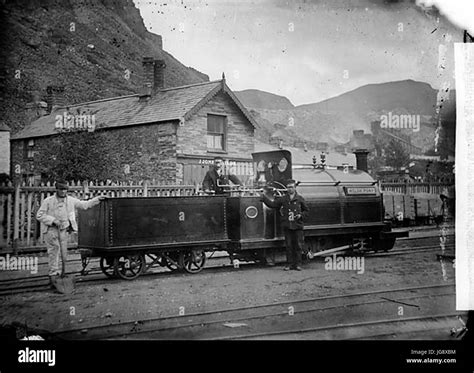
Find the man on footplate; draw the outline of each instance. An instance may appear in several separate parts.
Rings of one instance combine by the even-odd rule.
[[[214,166],[207,172],[203,181],[203,190],[207,193],[224,194],[225,192],[223,185],[229,185],[229,181],[236,185],[242,185],[241,181],[240,181],[236,175],[230,174],[226,174],[225,169],[224,159],[221,157],[215,157],[214,162]]]
[[[269,207],[279,209],[282,217],[281,221],[285,236],[286,253],[287,261],[287,266],[283,269],[288,270],[292,269],[301,271],[302,253],[304,242],[304,234],[303,230],[304,224],[304,219],[307,217],[309,210],[308,206],[304,198],[296,192],[296,183],[293,179],[286,182],[287,194],[281,197],[276,197],[273,201],[263,193],[263,202]]]

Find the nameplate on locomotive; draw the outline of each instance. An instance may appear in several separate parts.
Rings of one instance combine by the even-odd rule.
[[[345,187],[346,194],[349,195],[363,195],[376,194],[376,188],[374,187]]]

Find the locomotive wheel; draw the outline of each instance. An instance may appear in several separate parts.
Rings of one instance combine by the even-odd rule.
[[[143,272],[146,267],[145,257],[142,252],[137,254],[125,255],[116,257],[114,260],[114,268],[115,272],[120,278],[128,280],[132,280],[136,278]]]
[[[101,257],[100,260],[100,268],[105,275],[110,278],[112,278],[116,277],[116,275],[114,265],[114,258],[106,257]]]
[[[201,250],[191,250],[193,251],[181,252],[179,259],[179,264],[186,272],[191,273],[197,273],[201,271],[205,265],[206,259],[205,251]]]

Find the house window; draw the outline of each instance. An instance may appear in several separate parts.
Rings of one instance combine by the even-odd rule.
[[[31,140],[25,140],[24,142],[23,151],[23,155],[24,159],[32,159],[34,156],[34,147],[35,143],[33,139],[29,139]]]
[[[227,120],[226,116],[222,116],[218,115],[208,114],[207,119],[207,148],[210,150],[219,150],[224,151],[226,148],[226,126]]]
[[[32,159],[34,156],[34,151],[33,149],[35,144],[33,139],[29,139],[27,145],[27,157],[28,159]]]

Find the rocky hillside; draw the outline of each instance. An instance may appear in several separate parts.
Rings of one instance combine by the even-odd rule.
[[[14,131],[24,126],[27,121],[24,111],[26,103],[45,99],[47,85],[65,85],[66,102],[73,103],[123,95],[137,93],[142,84],[142,57],[151,56],[164,59],[166,63],[165,85],[168,87],[196,83],[209,80],[208,76],[183,65],[163,49],[161,36],[147,32],[139,11],[131,0],[5,0],[0,10],[0,25],[2,38],[0,38],[0,97],[1,101],[0,112],[3,121]]]
[[[278,96],[280,100],[273,100],[270,106],[267,101],[262,104],[246,91],[239,92],[239,97],[251,107],[255,117],[263,129],[263,136],[282,138],[284,142],[290,146],[297,146],[296,143],[304,141],[308,143],[326,142],[331,146],[347,143],[351,138],[353,130],[363,130],[367,133],[371,133],[371,122],[380,121],[382,115],[386,115],[390,112],[399,115],[420,115],[420,131],[404,130],[411,139],[412,143],[426,151],[434,145],[435,132],[437,125],[436,119],[437,91],[428,84],[411,80],[401,81],[366,85],[333,98],[317,103],[288,108],[285,103],[278,107],[277,102],[286,102]],[[445,132],[449,134],[453,145],[453,128],[455,121],[455,91],[448,92],[449,99],[445,101],[442,110],[443,123],[448,127]],[[263,97],[271,97],[270,93]]]

